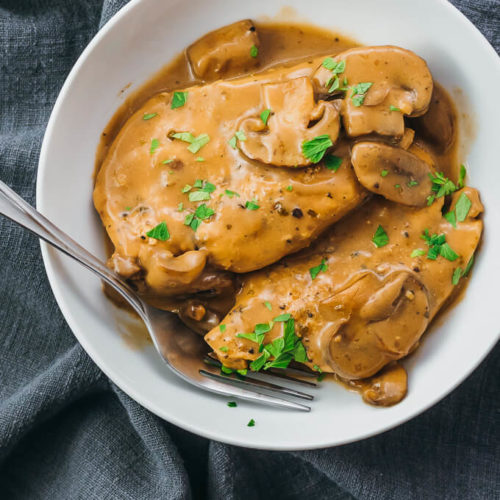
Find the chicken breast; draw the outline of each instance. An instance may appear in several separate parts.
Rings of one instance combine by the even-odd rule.
[[[438,198],[430,207],[414,208],[374,198],[334,227],[312,247],[264,270],[248,275],[232,309],[224,319],[221,326],[210,331],[205,338],[225,366],[241,370],[264,355],[264,349],[243,333],[267,330],[260,343],[263,347],[282,337],[288,316],[294,319],[296,336],[300,338],[307,355],[305,362],[310,368],[336,374],[347,380],[357,380],[372,376],[388,363],[406,356],[417,344],[430,322],[468,272],[482,232],[482,222],[478,217],[483,210],[477,191],[469,187],[454,193],[450,212],[456,216],[444,218],[442,212],[444,198]]]

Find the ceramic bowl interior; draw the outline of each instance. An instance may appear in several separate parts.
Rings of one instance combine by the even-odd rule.
[[[322,384],[310,414],[261,407],[242,402],[235,408],[227,408],[226,398],[198,391],[170,373],[152,348],[134,349],[128,345],[116,321],[116,309],[103,297],[99,280],[80,266],[51,248],[42,245],[44,261],[55,296],[74,334],[99,367],[122,389],[141,404],[163,418],[193,432],[216,440],[249,447],[273,449],[301,449],[331,446],[353,441],[382,432],[411,418],[437,402],[461,382],[481,361],[497,341],[499,328],[495,311],[498,307],[500,233],[497,229],[500,209],[500,143],[498,136],[499,101],[493,94],[500,86],[500,66],[498,56],[469,21],[445,1],[359,0],[354,3],[334,0],[256,0],[235,3],[229,0],[133,0],[102,29],[79,59],[65,83],[52,114],[41,152],[37,190],[38,209],[96,255],[105,258],[102,229],[91,202],[95,152],[102,130],[124,99],[190,43],[210,30],[243,18],[311,23],[351,36],[364,44],[395,44],[411,49],[426,59],[434,75],[456,98],[462,120],[463,161],[468,165],[471,185],[479,188],[485,207],[485,236],[466,295],[457,307],[434,327],[417,352],[406,364],[409,371],[409,394],[403,402],[391,408],[377,408],[364,404],[359,396],[333,383]],[[256,419],[256,427],[245,426],[250,418]]]

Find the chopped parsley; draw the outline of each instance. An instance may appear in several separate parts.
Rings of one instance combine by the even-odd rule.
[[[278,316],[273,319],[274,322],[284,322],[288,321],[291,317],[291,314],[287,313],[285,313]]]
[[[432,183],[432,191],[437,194],[431,196],[432,201],[429,202],[429,198],[428,201],[431,205],[435,198],[437,198],[451,194],[457,190],[457,188],[453,182],[449,179],[441,172],[434,175],[429,173],[429,177]]]
[[[282,320],[284,323],[284,331],[283,336],[275,338],[272,342],[264,345],[265,333],[271,329],[274,324],[273,320],[267,324],[260,324],[256,325],[253,333],[247,334],[237,334],[237,337],[250,340],[259,344],[259,352],[262,354],[249,365],[252,371],[266,370],[270,368],[287,368],[289,364],[292,360],[303,363],[307,361],[307,354],[300,338],[295,334],[295,322],[290,314],[284,314]]]
[[[252,419],[248,422],[247,426],[250,427],[251,427],[255,426],[255,421],[256,420]]]
[[[150,153],[151,155],[155,153],[155,152],[159,146],[159,141],[157,138],[153,138],[151,141],[150,149]]]
[[[412,180],[407,183],[408,188],[409,187],[413,187],[419,185],[418,181]]]
[[[199,191],[190,192],[188,196],[189,196],[189,201],[194,202],[202,201],[206,201],[210,199],[210,193],[202,190],[197,190]]]
[[[292,185],[288,185],[286,188],[286,190],[290,192],[293,191],[293,187]]]
[[[340,168],[341,164],[342,164],[343,158],[331,154],[327,154],[324,158],[324,163],[327,169],[332,170],[335,172]]]
[[[385,169],[381,171],[381,177],[386,177],[388,174],[389,173],[388,170]]]
[[[170,238],[170,234],[167,227],[166,222],[165,223],[164,221],[160,223],[155,227],[146,233],[147,237],[153,238],[160,241],[165,241],[169,239]]]
[[[184,210],[183,202],[180,202],[178,205],[177,209],[180,213],[181,212]]]
[[[171,105],[171,109],[174,109],[179,108],[184,106],[187,101],[188,97],[188,92],[176,92],[178,91],[174,92]]]
[[[457,285],[462,275],[462,269],[459,267],[457,267],[454,271],[452,277],[452,283],[453,285]]]
[[[237,149],[237,141],[245,141],[248,139],[243,131],[236,131],[233,137],[228,141],[230,146],[234,149]]]
[[[340,73],[344,72],[345,68],[345,61],[341,61],[337,62],[332,58],[328,57],[322,62],[322,66],[331,71],[336,75],[340,74]]]
[[[232,401],[230,402],[229,403],[228,401],[227,406],[232,408],[237,407],[237,403]]]
[[[172,160],[174,159],[167,159],[161,162],[163,164],[168,164],[174,161]]]
[[[224,324],[220,324],[219,327],[220,332],[223,333],[226,331],[226,325]]]
[[[195,216],[202,220],[205,220],[209,218],[216,213],[216,212],[205,204],[201,204],[196,208],[195,212]]]
[[[388,236],[386,232],[380,224],[377,228],[375,233],[372,239],[373,243],[375,244],[377,248],[382,247],[388,244],[389,240]]]
[[[328,268],[328,264],[327,264],[325,259],[322,259],[320,264],[316,266],[309,269],[310,277],[311,275],[312,280],[314,280],[320,272],[326,272]]]
[[[312,163],[316,163],[320,162],[329,147],[333,146],[333,143],[329,135],[325,134],[316,137],[311,140],[302,142],[302,152],[304,157],[311,160]]]
[[[352,87],[351,99],[352,99],[354,106],[358,107],[362,105],[366,96],[366,94],[370,88],[373,84],[373,82],[362,82]]]
[[[272,310],[272,306],[270,302],[269,301],[265,301],[264,304],[266,308],[270,311]]]
[[[226,188],[225,193],[231,200],[234,196],[239,197],[241,196],[236,192],[227,189]]]
[[[444,215],[444,217],[454,228],[458,227],[456,225],[456,216],[455,212],[449,212]]]
[[[458,222],[463,222],[466,218],[470,210],[472,203],[465,193],[462,192],[455,206],[456,218]]]
[[[157,113],[145,113],[143,116],[143,120],[147,121],[157,116]]]
[[[396,184],[393,186],[397,189],[401,188],[400,184]]]
[[[175,133],[171,135],[171,137],[189,143],[188,149],[191,153],[195,154],[204,146],[211,140],[208,134],[201,134],[196,137],[189,132],[178,132],[180,133]]]
[[[418,248],[419,249],[414,249],[411,254],[411,258],[415,258],[417,257],[424,256],[426,253],[426,251],[422,249]]]
[[[401,112],[401,109],[395,106],[391,105],[390,106],[389,108],[391,112],[393,111],[397,111]]]
[[[205,160],[204,158],[200,156],[201,157],[197,157],[195,160],[195,161],[200,162],[204,162]]]
[[[258,56],[259,52],[258,47],[256,45],[252,45],[252,47],[250,49],[250,55],[252,58],[256,58]]]
[[[466,169],[464,165],[462,164],[461,163],[460,168],[459,179],[457,184],[459,188],[463,188],[465,185]]]
[[[189,197],[189,201],[193,202],[204,201],[208,201],[212,192],[214,192],[216,188],[215,185],[207,181],[204,181],[200,179],[197,179],[194,184],[194,188],[198,188],[199,190],[188,192],[192,189],[192,186],[186,185],[182,190],[183,193],[189,192],[188,197]]]
[[[253,199],[255,200],[250,201],[246,201],[245,206],[246,209],[254,211],[255,210],[259,209],[261,207],[257,204],[257,200]]]
[[[426,243],[429,247],[427,254],[427,258],[431,260],[436,260],[439,255],[450,261],[456,260],[459,256],[449,245],[446,241],[446,237],[445,234],[438,235],[436,234],[430,235],[428,229],[425,230],[421,237]]]
[[[470,271],[474,262],[474,253],[471,257],[464,270],[463,270],[459,267],[454,270],[452,277],[452,283],[453,285],[457,285],[459,281],[462,277],[466,277]]]
[[[194,213],[187,214],[184,221],[184,225],[191,227],[195,232],[203,221],[211,217],[216,212],[205,204],[200,204],[196,209]]]
[[[228,353],[228,347],[226,346],[222,346],[218,349],[221,351],[226,353],[227,351]]]
[[[270,109],[266,109],[260,113],[260,118],[264,125],[267,125],[268,120],[272,112]]]
[[[463,222],[466,218],[470,210],[472,203],[465,193],[461,193],[460,197],[455,205],[455,210],[447,213],[444,217],[455,229],[457,226],[457,222]]]

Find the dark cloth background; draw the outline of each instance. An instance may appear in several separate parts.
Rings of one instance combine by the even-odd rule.
[[[306,452],[269,452],[248,450],[202,439],[159,419],[126,396],[103,375],[77,343],[56,304],[47,281],[37,239],[0,217],[0,499],[130,499],[169,498],[260,499],[500,499],[499,416],[500,346],[495,349],[469,379],[442,402],[410,422],[380,436],[342,447]],[[0,178],[33,204],[38,157],[44,130],[55,99],[72,65],[95,33],[126,1],[122,0],[0,0]],[[455,0],[455,4],[475,23],[496,49],[500,50],[500,3],[496,0]],[[500,89],[490,89],[495,99]]]

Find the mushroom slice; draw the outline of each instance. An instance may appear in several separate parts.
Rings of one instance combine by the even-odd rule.
[[[433,89],[432,77],[425,61],[411,51],[395,46],[375,46],[354,48],[327,59],[314,75],[313,79],[317,92],[325,94],[347,87],[341,113],[347,134],[352,137],[373,133],[402,137],[404,130],[404,115],[412,117],[419,116],[425,113],[429,105]],[[327,67],[334,67],[333,71]]]
[[[240,142],[240,148],[247,157],[275,166],[306,166],[312,163],[311,159],[307,158],[303,155],[302,148],[303,143],[319,136],[328,135],[332,144],[337,140],[340,126],[338,107],[336,103],[323,101],[315,102],[313,86],[309,77],[302,77],[287,81],[267,84],[262,87],[262,111],[270,109],[271,113],[267,119],[262,119],[259,115],[244,119],[241,123],[240,128],[246,136],[246,140]]]
[[[436,147],[439,151],[444,153],[450,149],[455,140],[456,132],[454,124],[456,123],[456,115],[453,104],[447,94],[439,85],[435,85],[430,105],[428,111],[422,116],[416,120],[415,125],[419,133]]]
[[[209,33],[187,48],[187,55],[194,75],[198,78],[204,80],[213,80],[223,78],[250,71],[258,65],[258,49],[260,44],[258,35],[252,20],[242,20]]]
[[[403,149],[376,142],[361,142],[353,145],[351,160],[358,180],[365,188],[375,193],[379,194],[392,201],[411,206],[426,206],[427,198],[431,193],[432,184],[429,177],[433,170],[429,164],[414,154]]]

